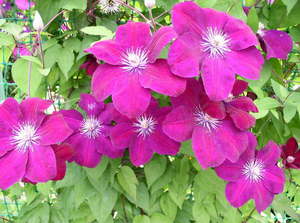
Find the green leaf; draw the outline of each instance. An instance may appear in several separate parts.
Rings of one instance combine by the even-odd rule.
[[[59,66],[61,70],[64,74],[67,80],[68,78],[68,73],[72,67],[74,62],[74,54],[71,49],[65,48],[61,48],[61,50],[59,56],[58,58],[57,56],[57,61]]]
[[[48,196],[52,187],[52,182],[50,181],[46,183],[41,183],[37,184],[37,190],[43,194],[44,195]]]
[[[252,28],[253,32],[255,32],[256,33],[258,29],[258,27],[259,19],[257,14],[256,9],[255,7],[251,7],[251,8],[248,14],[247,20],[247,24]]]
[[[39,58],[38,57],[30,56],[22,56],[21,58],[28,61],[35,63],[41,67],[42,67],[42,64]]]
[[[151,223],[172,223],[172,222],[168,217],[164,215],[159,213],[156,213],[152,215],[151,218]]]
[[[296,25],[299,24],[300,18],[300,12],[299,14],[300,8],[300,1],[298,0],[296,4],[291,8],[288,14],[287,21],[287,25],[290,26]]]
[[[273,80],[271,80],[272,87],[274,91],[276,96],[283,102],[284,102],[289,94],[289,91],[284,87],[275,81]]]
[[[195,219],[197,223],[209,223],[210,221],[210,217],[202,203],[198,202],[194,202],[196,203],[193,206],[193,213],[194,219]]]
[[[286,105],[283,109],[284,119],[286,123],[289,123],[296,114],[297,110],[297,107],[287,104],[289,105]]]
[[[292,217],[296,222],[299,222],[300,220],[300,216],[291,206],[291,202],[284,194],[280,194],[274,197],[276,198],[273,200],[272,207],[276,212],[279,212],[283,214],[283,216],[285,212],[286,213]]]
[[[166,166],[167,162],[165,157],[161,156],[156,156],[155,159],[152,159],[151,162],[147,163],[144,168],[146,178],[148,187],[149,189],[152,185],[152,184],[162,176],[166,169]]]
[[[74,0],[70,1],[66,1],[65,6],[64,4],[63,8],[70,10],[76,9],[85,10],[87,6],[87,0]]]
[[[11,37],[13,36],[3,32],[0,32],[0,46],[7,46],[14,45],[15,42],[13,37]]]
[[[28,90],[28,77],[30,73],[30,89],[31,95],[32,97],[36,95],[39,87],[42,81],[43,77],[39,70],[41,67],[35,63],[27,61],[27,60],[20,58],[13,64],[12,69],[12,75],[14,80],[23,93],[26,93]]]
[[[117,176],[118,181],[122,188],[135,200],[136,200],[136,192],[138,181],[133,170],[129,167],[128,166],[124,166],[122,167],[121,167],[120,171]]]
[[[280,106],[282,105],[276,100],[276,99],[268,97],[265,98],[259,99],[258,99],[254,101],[254,102],[260,111],[261,110],[268,110],[279,107]]]
[[[211,8],[219,1],[217,0],[197,0],[195,1],[199,4],[198,5],[204,8]]]
[[[151,223],[150,218],[148,216],[144,215],[138,215],[140,216],[135,216],[134,220],[133,218],[133,223]]]
[[[168,194],[169,193],[167,193],[163,195],[160,200],[160,206],[164,214],[169,217],[172,221],[172,223],[175,219],[177,212],[177,207],[175,203],[173,202]]]
[[[87,26],[89,27],[85,27],[81,29],[81,32],[83,32],[90,35],[108,36],[110,36],[108,37],[113,36],[113,32],[111,30],[104,26]]]

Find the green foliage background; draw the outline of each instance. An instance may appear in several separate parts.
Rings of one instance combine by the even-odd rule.
[[[2,191],[3,197],[0,212],[4,222],[33,223],[95,223],[187,223],[194,222],[198,223],[273,222],[300,222],[300,171],[286,171],[287,180],[284,193],[277,196],[271,206],[261,216],[253,209],[255,204],[251,201],[239,209],[231,208],[224,195],[225,182],[218,178],[212,169],[202,170],[195,159],[189,141],[182,144],[181,153],[175,157],[154,156],[151,162],[139,169],[131,165],[127,155],[121,159],[112,160],[105,157],[96,169],[83,168],[72,163],[68,164],[68,169],[65,180],[34,185],[28,184],[18,184],[6,191]],[[122,6],[118,14],[103,14],[91,0],[37,0],[35,9],[39,11],[45,24],[59,12],[65,10],[61,15],[56,18],[42,35],[42,47],[44,58],[37,56],[27,56],[14,60],[11,54],[17,42],[24,42],[29,45],[34,45],[33,33],[22,34],[23,24],[31,26],[31,20],[15,19],[15,8],[6,19],[0,19],[0,28],[6,32],[0,32],[0,53],[2,77],[6,79],[0,92],[1,100],[6,96],[12,96],[20,99],[25,97],[28,90],[28,66],[32,66],[31,83],[31,96],[46,98],[52,95],[57,102],[56,106],[63,109],[76,108],[80,93],[90,92],[90,77],[78,68],[87,59],[83,50],[96,40],[112,38],[117,26],[129,20],[144,21],[139,15]],[[300,78],[299,73],[300,63],[300,0],[277,0],[270,6],[264,1],[245,0],[245,5],[257,7],[251,9],[248,16],[243,12],[241,0],[196,0],[200,6],[213,8],[224,11],[248,23],[256,33],[260,21],[269,28],[288,31],[294,41],[294,48],[288,60],[273,59],[266,61],[259,80],[250,82],[249,89],[259,96],[255,101],[260,113],[254,114],[257,119],[257,124],[252,130],[258,138],[259,145],[263,147],[270,139],[282,145],[289,137],[293,136],[300,140]],[[157,0],[157,6],[153,11],[154,18],[169,10],[179,0]],[[141,0],[127,2],[135,7],[148,17],[148,11]],[[166,13],[156,21],[163,25],[170,25],[170,15]],[[163,105],[169,103],[167,98],[155,95]],[[63,23],[70,29],[64,32],[60,28]],[[30,19],[32,10],[27,12]],[[161,56],[166,57],[166,49]]]

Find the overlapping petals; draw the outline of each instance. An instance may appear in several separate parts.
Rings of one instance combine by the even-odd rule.
[[[289,168],[300,169],[300,151],[298,148],[298,144],[295,138],[293,138],[293,137],[289,139],[286,144],[281,146],[282,150],[281,155],[282,161],[285,168]]]

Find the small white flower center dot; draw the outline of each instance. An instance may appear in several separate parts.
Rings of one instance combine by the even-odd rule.
[[[133,125],[133,126],[137,128],[136,129],[135,131],[139,134],[137,135],[145,137],[147,136],[154,132],[156,124],[157,124],[156,120],[151,116],[149,116],[143,115],[139,117]]]
[[[260,181],[263,177],[264,169],[264,165],[262,161],[257,159],[254,159],[245,163],[242,170],[242,174],[249,180],[252,182],[256,182]]]
[[[28,149],[32,148],[35,144],[37,144],[40,138],[40,137],[37,133],[37,129],[34,124],[30,123],[23,123],[13,130],[13,134],[11,139],[12,143],[12,144],[16,145],[17,149],[24,152]]]
[[[88,104],[88,110],[94,110],[96,106],[96,104],[94,103],[90,103],[92,104]]]
[[[115,13],[119,11],[120,9],[120,3],[119,3],[114,0],[100,0],[99,5],[101,9],[104,13]]]
[[[81,124],[80,133],[84,135],[89,138],[94,139],[98,137],[102,132],[103,127],[103,123],[101,121],[94,117],[89,117],[85,119],[84,119]]]
[[[208,115],[207,113],[203,112],[201,108],[199,107],[197,107],[194,113],[194,117],[196,125],[197,125],[201,126],[205,128],[209,131],[211,131],[217,128],[218,128],[219,124],[220,124],[220,120],[214,118]]]
[[[288,164],[289,163],[293,163],[295,161],[295,157],[291,156],[288,156],[287,159]]]
[[[209,53],[211,57],[224,57],[224,56],[226,53],[231,51],[229,47],[230,43],[230,39],[229,36],[222,31],[217,28],[213,27],[208,27],[207,31],[203,34],[203,40],[201,45],[202,45],[204,52],[205,52]]]
[[[122,60],[121,62],[123,66],[121,67],[128,72],[136,72],[138,73],[146,68],[148,63],[149,63],[148,56],[148,51],[139,48],[137,49],[130,49],[125,52],[122,56]]]

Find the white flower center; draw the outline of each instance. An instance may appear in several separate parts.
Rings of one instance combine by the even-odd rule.
[[[12,144],[16,145],[17,149],[24,152],[28,149],[33,147],[36,143],[37,144],[40,138],[40,137],[37,133],[37,128],[31,123],[23,123],[13,130],[13,134],[11,139],[12,143]]]
[[[135,131],[137,132],[139,136],[141,136],[145,137],[151,134],[155,129],[156,124],[157,124],[156,120],[151,116],[150,116],[143,115],[139,117],[133,125],[136,129]]]
[[[245,163],[242,170],[242,174],[249,180],[252,182],[256,182],[260,181],[263,177],[264,169],[264,165],[262,161],[260,160],[254,159]]]
[[[128,72],[138,72],[138,73],[142,70],[144,70],[149,62],[148,57],[148,51],[139,48],[137,49],[130,49],[125,52],[122,57],[122,62],[123,66],[122,68]]]
[[[101,9],[104,13],[115,13],[119,11],[120,10],[119,6],[120,8],[120,3],[117,2],[113,0],[100,0],[99,5]]]
[[[96,118],[91,116],[83,120],[81,124],[80,133],[88,137],[89,138],[94,139],[98,137],[102,132],[103,127],[103,123],[99,120]]]
[[[208,113],[203,112],[201,108],[199,107],[197,107],[194,113],[194,116],[196,124],[197,125],[201,126],[205,128],[209,131],[211,131],[219,127],[220,122],[219,120],[212,117],[207,114]]]
[[[96,104],[94,103],[90,103],[92,104],[88,104],[88,110],[94,110],[96,106]]]
[[[208,27],[207,31],[204,34],[202,38],[203,38],[202,46],[204,51],[209,53],[211,57],[223,57],[226,53],[231,51],[229,47],[230,41],[230,39],[227,34],[217,28],[213,27]]]
[[[295,161],[295,157],[291,156],[288,156],[287,159],[286,159],[288,163],[293,163]]]

